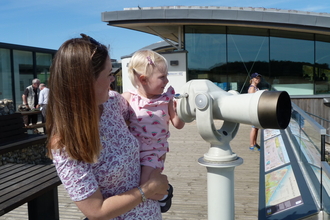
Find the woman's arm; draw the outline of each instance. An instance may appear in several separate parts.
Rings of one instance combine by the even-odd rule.
[[[173,126],[178,129],[182,129],[184,127],[185,123],[185,122],[181,120],[177,114],[176,109],[176,102],[172,100],[171,99],[168,105],[170,118],[170,119],[172,123]]]
[[[256,87],[254,86],[250,86],[248,90],[248,93],[255,93],[256,91]]]
[[[142,202],[142,195],[137,187],[133,189],[119,195],[117,195],[104,199],[99,189],[98,188],[96,192],[86,199],[81,201],[76,202],[76,204],[79,208],[89,220],[100,219],[106,219],[106,220],[114,218],[129,211],[135,207]],[[149,198],[156,194],[160,194],[164,195],[167,194],[168,184],[167,176],[161,174],[161,169],[155,169],[151,174],[149,180],[145,183],[140,186],[146,198]]]

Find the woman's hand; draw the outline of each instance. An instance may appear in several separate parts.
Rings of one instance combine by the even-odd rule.
[[[169,193],[167,191],[168,187],[168,183],[169,183],[166,175],[161,174],[161,169],[158,168],[153,170],[148,181],[142,185],[141,186],[141,187],[147,198],[149,198],[157,194],[166,195]]]
[[[94,194],[83,200],[75,202],[79,209],[90,219],[111,219],[120,215],[127,212],[135,207],[142,202],[140,190],[136,187],[132,189],[119,195],[112,196],[104,199],[99,188]],[[166,175],[161,174],[161,169],[158,168],[153,170],[148,181],[140,186],[147,199],[156,194],[166,195],[168,194],[167,190],[169,186],[168,184],[168,180]]]

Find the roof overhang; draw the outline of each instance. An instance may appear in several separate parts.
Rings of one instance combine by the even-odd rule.
[[[108,25],[129,29],[156,35],[164,39],[169,39],[178,42],[182,37],[182,27],[185,25],[204,25],[227,26],[233,26],[250,27],[283,30],[330,35],[330,14],[324,13],[316,13],[291,10],[268,9],[262,8],[226,7],[204,7],[173,6],[169,7],[155,7],[133,8],[127,8],[122,11],[102,12],[102,21],[107,22]]]

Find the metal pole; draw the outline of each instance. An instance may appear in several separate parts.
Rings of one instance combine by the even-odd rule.
[[[221,163],[206,161],[202,156],[198,161],[201,166],[206,166],[207,170],[207,179],[208,201],[208,220],[235,220],[235,211],[234,188],[234,168],[242,164],[244,159],[238,158],[234,161]]]

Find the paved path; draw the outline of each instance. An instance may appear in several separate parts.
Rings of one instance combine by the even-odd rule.
[[[209,144],[202,139],[197,131],[196,122],[188,123],[182,130],[176,130],[171,128],[170,147],[170,152],[167,156],[164,173],[168,175],[170,181],[174,188],[174,194],[172,208],[162,216],[164,220],[207,220],[207,197],[206,168],[198,164],[197,160],[207,152],[209,148]],[[231,144],[232,151],[244,160],[243,164],[235,168],[235,220],[256,220],[258,215],[257,211],[258,205],[259,175],[259,152],[253,152],[248,149],[249,143],[249,133],[252,126],[241,124],[238,132]],[[74,220],[83,219],[84,216],[70,199],[61,184],[58,188],[59,196],[60,220]],[[0,220],[27,220],[27,206],[24,205],[1,217]],[[216,128],[220,128],[219,123]]]

